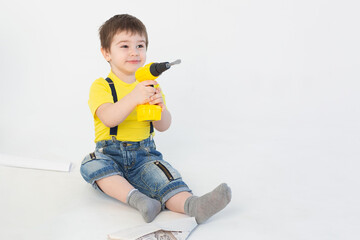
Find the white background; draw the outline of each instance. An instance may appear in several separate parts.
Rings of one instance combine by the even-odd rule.
[[[149,36],[148,62],[182,60],[182,64],[172,68],[158,79],[166,96],[167,104],[173,116],[173,124],[170,130],[156,135],[157,146],[168,161],[178,168],[196,194],[203,194],[225,180],[233,188],[233,201],[224,211],[194,233],[193,237],[220,239],[221,234],[238,235],[245,239],[356,239],[360,237],[357,227],[360,223],[359,195],[360,121],[359,95],[360,91],[360,48],[359,15],[360,5],[356,0],[332,1],[319,0],[195,1],[15,1],[0,2],[0,84],[0,153],[57,161],[70,161],[75,164],[74,181],[82,181],[77,170],[82,158],[94,148],[93,122],[87,104],[89,88],[94,79],[107,76],[110,67],[101,54],[97,31],[104,21],[116,14],[129,13],[143,21],[147,27]],[[7,196],[2,204],[14,204],[14,198],[25,195],[26,191],[19,182],[22,174],[13,175],[13,169],[4,168],[0,177],[2,194]],[[13,218],[27,219],[18,232],[31,228],[29,215],[23,216],[20,211],[0,215],[3,221]],[[10,230],[4,236],[10,236],[15,228],[13,224]],[[69,177],[56,173],[59,179]],[[16,185],[16,193],[9,194]],[[28,180],[33,175],[27,171]],[[79,189],[89,187],[81,184]],[[42,188],[33,186],[38,192]]]

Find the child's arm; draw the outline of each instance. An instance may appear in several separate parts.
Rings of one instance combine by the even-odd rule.
[[[108,128],[114,127],[118,125],[126,119],[128,115],[132,112],[137,105],[146,103],[150,101],[150,97],[154,95],[156,91],[152,86],[157,84],[157,82],[150,80],[144,81],[140,83],[135,87],[133,91],[115,103],[105,103],[99,106],[97,110],[96,109],[96,114],[105,126],[110,127]]]
[[[149,99],[152,100],[148,103],[152,104],[156,104],[162,107],[162,109],[161,120],[157,121],[154,121],[153,123],[156,130],[161,132],[165,131],[170,127],[171,123],[171,115],[167,108],[166,107],[163,100],[160,87],[156,89],[155,95],[154,95]]]
[[[170,126],[171,124],[171,116],[170,112],[166,109],[164,109],[162,113],[161,120],[158,121],[154,121],[153,124],[156,130],[160,132],[166,131]]]

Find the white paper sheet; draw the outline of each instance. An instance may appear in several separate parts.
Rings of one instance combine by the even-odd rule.
[[[69,172],[71,169],[71,162],[57,161],[45,160],[30,158],[4,154],[0,153],[0,165],[12,167],[26,168],[43,170],[60,171]]]
[[[163,222],[155,222],[134,227],[121,230],[117,232],[108,235],[108,239],[113,240],[145,240],[160,239],[164,239],[185,240],[190,234],[197,225],[195,218],[191,217],[186,217],[188,218],[184,218]],[[168,234],[168,238],[162,238],[161,236],[166,235],[164,234]],[[172,233],[166,233],[170,231]]]

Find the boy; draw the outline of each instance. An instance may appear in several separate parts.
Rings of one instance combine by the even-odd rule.
[[[150,81],[137,82],[135,78],[135,73],[138,68],[144,65],[146,58],[146,52],[148,45],[148,38],[146,29],[141,21],[131,15],[123,14],[112,17],[101,26],[99,30],[102,54],[111,67],[111,71],[107,79],[99,78],[91,86],[88,104],[94,118],[96,151],[86,156],[81,165],[81,174],[85,180],[99,190],[110,196],[139,210],[146,222],[150,222],[165,208],[175,212],[184,213],[195,218],[199,224],[204,222],[213,215],[223,209],[231,201],[231,189],[225,184],[221,184],[211,192],[200,197],[193,196],[187,185],[183,182],[179,172],[163,159],[161,153],[157,151],[152,137],[153,133],[153,127],[160,132],[165,131],[171,126],[171,115],[166,107],[163,94],[160,88],[152,88],[158,82]],[[143,103],[156,104],[162,107],[162,119],[153,123],[137,121],[136,106]]]

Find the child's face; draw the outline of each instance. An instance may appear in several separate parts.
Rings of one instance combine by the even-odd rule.
[[[110,47],[110,51],[102,50],[104,56],[107,61],[110,62],[113,72],[129,76],[134,75],[136,71],[139,67],[143,66],[146,60],[146,43],[145,37],[135,33],[135,34],[123,31],[119,33],[114,36]]]

